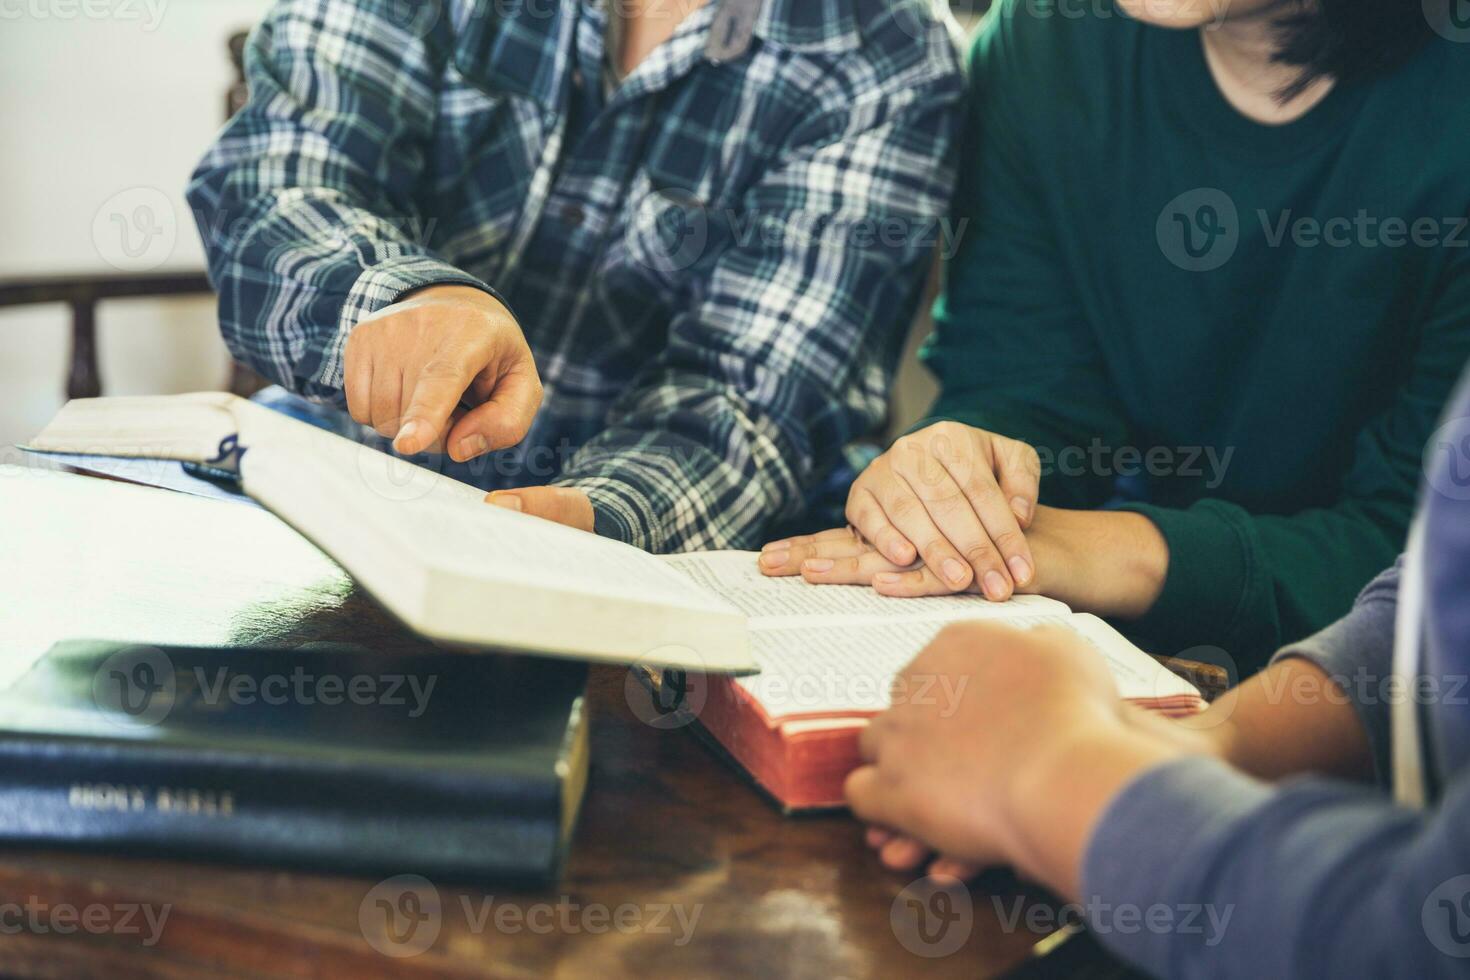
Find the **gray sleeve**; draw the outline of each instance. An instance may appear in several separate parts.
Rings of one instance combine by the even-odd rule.
[[[1465,977],[1470,963],[1470,799],[1470,778],[1463,776],[1449,787],[1438,810],[1424,813],[1399,808],[1369,787],[1314,778],[1291,781],[1273,789],[1212,759],[1188,758],[1156,767],[1137,778],[1112,801],[1094,833],[1084,858],[1081,903],[1094,932],[1106,946],[1153,975],[1190,980],[1299,976],[1412,978]]]
[[[1401,557],[1392,567],[1384,571],[1364,588],[1351,611],[1341,619],[1305,640],[1286,646],[1275,655],[1272,664],[1291,657],[1300,657],[1316,664],[1342,687],[1365,728],[1374,756],[1375,775],[1380,785],[1387,786],[1390,778],[1390,711],[1387,687],[1392,676],[1392,657],[1399,582],[1402,562]]]

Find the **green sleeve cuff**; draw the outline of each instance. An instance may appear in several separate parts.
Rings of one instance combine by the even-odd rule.
[[[1144,503],[1127,503],[1117,509],[1143,514],[1156,524],[1169,547],[1169,566],[1162,592],[1149,612],[1130,626],[1162,648],[1154,652],[1187,655],[1190,647],[1219,646],[1243,674],[1263,665],[1273,648],[1270,638],[1276,634],[1269,584],[1254,559],[1253,537],[1247,516],[1237,506],[1217,500],[1202,500],[1186,509],[1166,508]],[[1192,659],[1215,659],[1198,651]]]
[[[904,434],[911,434],[941,422],[955,422],[978,428],[987,428],[985,421],[972,412],[961,412],[957,413],[940,411],[937,404],[922,418],[907,429]]]

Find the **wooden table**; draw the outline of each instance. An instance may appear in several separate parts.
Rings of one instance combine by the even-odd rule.
[[[13,850],[0,853],[0,934],[0,967],[0,974],[18,977],[645,977],[970,977],[994,975],[1027,961],[1060,966],[1061,955],[1034,961],[1024,911],[1045,899],[1005,883],[946,898],[904,891],[913,878],[883,871],[861,843],[859,826],[847,815],[786,819],[688,731],[660,731],[641,723],[629,709],[622,670],[598,668],[591,679],[592,775],[569,867],[559,886],[534,892],[467,889],[435,882],[440,908],[432,943],[415,956],[387,955],[379,929],[361,927],[386,889],[377,880],[176,862]],[[0,593],[22,601],[0,608],[0,649],[42,644],[34,619],[53,616],[56,635],[99,634],[108,622],[137,633],[140,603],[155,642],[264,642],[291,645],[317,640],[365,641],[390,650],[417,644],[320,555],[268,515],[243,505],[196,500],[69,477],[46,477],[45,501],[31,512],[89,513],[26,532],[8,524],[10,551],[0,555]],[[169,910],[157,945],[143,946],[144,935],[6,929],[5,902],[35,907],[145,906]],[[76,496],[121,490],[160,508],[158,520],[109,518],[97,504],[80,509]],[[1090,953],[1087,961],[1106,975],[1117,970]],[[208,524],[211,548],[201,547],[199,518]]]

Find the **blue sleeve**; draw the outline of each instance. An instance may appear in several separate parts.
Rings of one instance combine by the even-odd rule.
[[[1465,977],[1470,968],[1470,864],[1470,777],[1452,783],[1438,810],[1424,813],[1399,808],[1369,788],[1311,778],[1271,788],[1213,760],[1185,759],[1156,768],[1140,776],[1111,803],[1089,845],[1083,868],[1084,907],[1102,943],[1152,974],[1174,978],[1247,978],[1296,976]]]

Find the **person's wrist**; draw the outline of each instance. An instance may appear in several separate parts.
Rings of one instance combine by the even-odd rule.
[[[995,819],[1002,839],[1009,845],[1007,849],[1018,863],[1023,863],[1027,832],[1057,794],[1057,786],[1067,786],[1068,773],[1082,746],[1109,738],[1121,726],[1117,719],[1103,713],[1077,710],[1056,718],[1036,718],[1032,732],[1019,749],[1008,754],[1004,768],[995,781],[995,792],[990,796],[996,805]]]
[[[1147,517],[1129,512],[1073,510],[1039,506],[1029,536],[1038,569],[1033,587],[1026,589],[1062,600],[1078,611],[1135,619],[1150,609],[1162,590],[1168,567],[1168,547],[1163,535]]]
[[[480,288],[462,284],[445,283],[436,285],[429,285],[405,294],[399,298],[399,302],[415,300],[466,305],[483,311],[494,320],[502,319],[514,323],[515,319],[506,305],[496,296]]]
[[[1225,698],[1200,713],[1177,718],[1169,718],[1147,709],[1135,706],[1124,706],[1123,717],[1128,725],[1150,736],[1176,743],[1185,752],[1213,757],[1233,766],[1239,766],[1240,748],[1239,728],[1235,723],[1227,694]]]
[[[1075,768],[1087,744],[1106,744],[1113,738],[1112,726],[1106,724],[1087,733],[1072,725],[1047,732],[1036,739],[1024,758],[1016,760],[1012,776],[996,796],[998,810],[996,821],[1011,863],[1023,876],[1037,880],[1044,880],[1049,842],[1058,797],[1069,795],[1059,792],[1059,787],[1069,787],[1076,777]]]
[[[1068,898],[1078,898],[1081,865],[1093,833],[1114,799],[1145,772],[1171,761],[1202,752],[1195,748],[1117,723],[1085,731],[1074,728],[1061,737],[1047,740],[1043,750],[1033,755],[1006,795],[1001,818],[1012,864],[1022,876],[1035,880]]]
[[[496,330],[506,326],[520,328],[509,308],[500,299],[480,288],[461,284],[443,283],[423,286],[405,291],[390,304],[361,319],[353,329],[354,333],[368,329],[391,314],[397,314],[433,306],[450,306],[473,309],[484,317],[482,322],[487,329]]]
[[[1195,729],[1203,732],[1203,743],[1206,753],[1233,766],[1237,766],[1239,739],[1237,738],[1238,730],[1232,718],[1226,717],[1210,717],[1206,711],[1198,717],[1204,721],[1204,727]]]
[[[1071,552],[1065,533],[1060,527],[1065,521],[1065,511],[1039,504],[1034,510],[1031,523],[1025,533],[1035,562],[1033,577],[1023,591],[1045,595],[1067,601],[1068,586],[1073,575],[1071,569],[1076,557]]]
[[[1122,574],[1117,577],[1119,588],[1111,614],[1125,618],[1142,617],[1154,605],[1162,591],[1168,570],[1169,552],[1167,541],[1157,526],[1144,515],[1126,511],[1106,512],[1106,518],[1118,529],[1121,540],[1116,553],[1121,563]]]
[[[460,283],[431,283],[408,290],[397,297],[397,303],[412,299],[420,299],[449,300],[487,306],[504,307],[490,292],[476,287]]]
[[[552,485],[575,488],[585,495],[591,507],[594,533],[656,553],[665,551],[653,502],[638,483],[628,477],[632,474],[569,474],[563,473]]]

